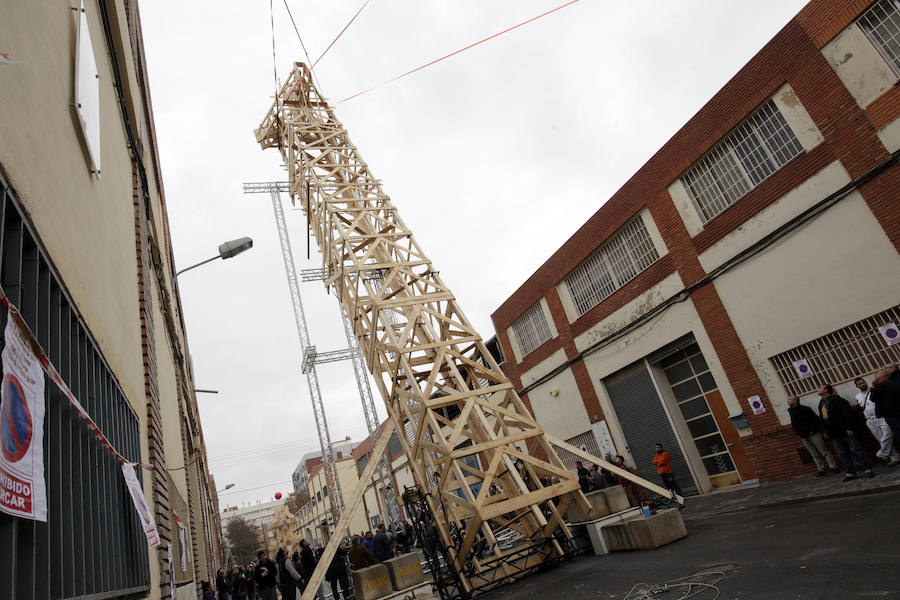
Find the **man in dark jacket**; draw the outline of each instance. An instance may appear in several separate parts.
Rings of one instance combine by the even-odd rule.
[[[894,433],[894,439],[900,443],[900,370],[894,365],[886,367],[879,372],[873,382],[870,398],[876,407],[876,416],[884,419]]]
[[[394,557],[393,547],[393,539],[391,535],[387,533],[384,524],[380,524],[378,528],[377,532],[373,539],[374,555],[377,561],[382,562]]]
[[[325,580],[329,582],[334,600],[341,598],[347,600],[349,596],[349,580],[346,565],[347,555],[347,551],[342,543],[337,550],[326,572]],[[338,593],[338,584],[340,584],[342,596]]]
[[[847,470],[843,481],[849,481],[857,478],[857,465],[863,470],[866,476],[873,478],[874,474],[859,440],[860,422],[850,405],[846,400],[836,394],[832,386],[827,384],[818,389],[818,393],[821,399],[819,405],[819,412],[825,427],[825,434],[832,440],[839,455]]]
[[[255,572],[254,578],[258,587],[258,597],[262,600],[277,600],[276,587],[277,582],[276,579],[277,572],[275,563],[269,558],[267,551],[260,551],[258,554],[258,563]]]
[[[809,407],[801,404],[798,397],[791,397],[789,401],[788,411],[794,431],[800,437],[809,453],[812,457],[818,470],[818,476],[828,475],[822,458],[823,456],[832,472],[836,473],[840,471],[833,456],[826,446],[822,433],[822,423],[818,415]]]

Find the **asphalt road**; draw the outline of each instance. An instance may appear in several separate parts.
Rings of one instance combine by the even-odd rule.
[[[900,491],[829,500],[740,513],[687,522],[688,537],[653,551],[615,553],[605,556],[585,556],[486,594],[484,600],[529,599],[624,599],[637,583],[657,584],[707,571],[722,571],[726,575],[718,584],[721,600],[737,599],[794,600],[900,598]],[[651,597],[655,600],[676,600],[688,590],[680,588]],[[716,597],[715,590],[694,588],[693,600],[711,600]],[[700,581],[710,582],[712,577],[696,577]]]

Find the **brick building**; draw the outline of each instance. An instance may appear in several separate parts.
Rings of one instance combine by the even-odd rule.
[[[878,327],[900,323],[900,168],[896,163],[900,146],[900,1],[812,0],[491,316],[506,360],[503,368],[549,433],[593,449],[615,449],[653,481],[657,477],[650,461],[656,441],[667,446],[683,489],[702,492],[755,479],[776,480],[811,472],[795,450],[801,445],[788,424],[787,399],[795,394],[812,407],[817,386],[832,382],[851,399],[852,380],[900,357],[900,344],[891,346]]]

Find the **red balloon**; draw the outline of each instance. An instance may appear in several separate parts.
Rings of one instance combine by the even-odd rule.
[[[275,499],[277,500],[281,499],[282,495],[281,492],[276,492],[274,496]]]

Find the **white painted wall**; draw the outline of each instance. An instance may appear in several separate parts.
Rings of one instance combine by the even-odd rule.
[[[808,224],[716,280],[714,284],[782,423],[788,423],[786,393],[768,358],[863,318],[895,305],[900,297],[897,283],[900,279],[900,258],[861,196],[853,193]],[[813,199],[791,193],[777,203],[810,203]],[[783,208],[775,207],[772,214],[782,214]]]
[[[860,28],[855,23],[847,27],[822,49],[822,53],[860,107],[864,108],[890,89],[899,78]]]

